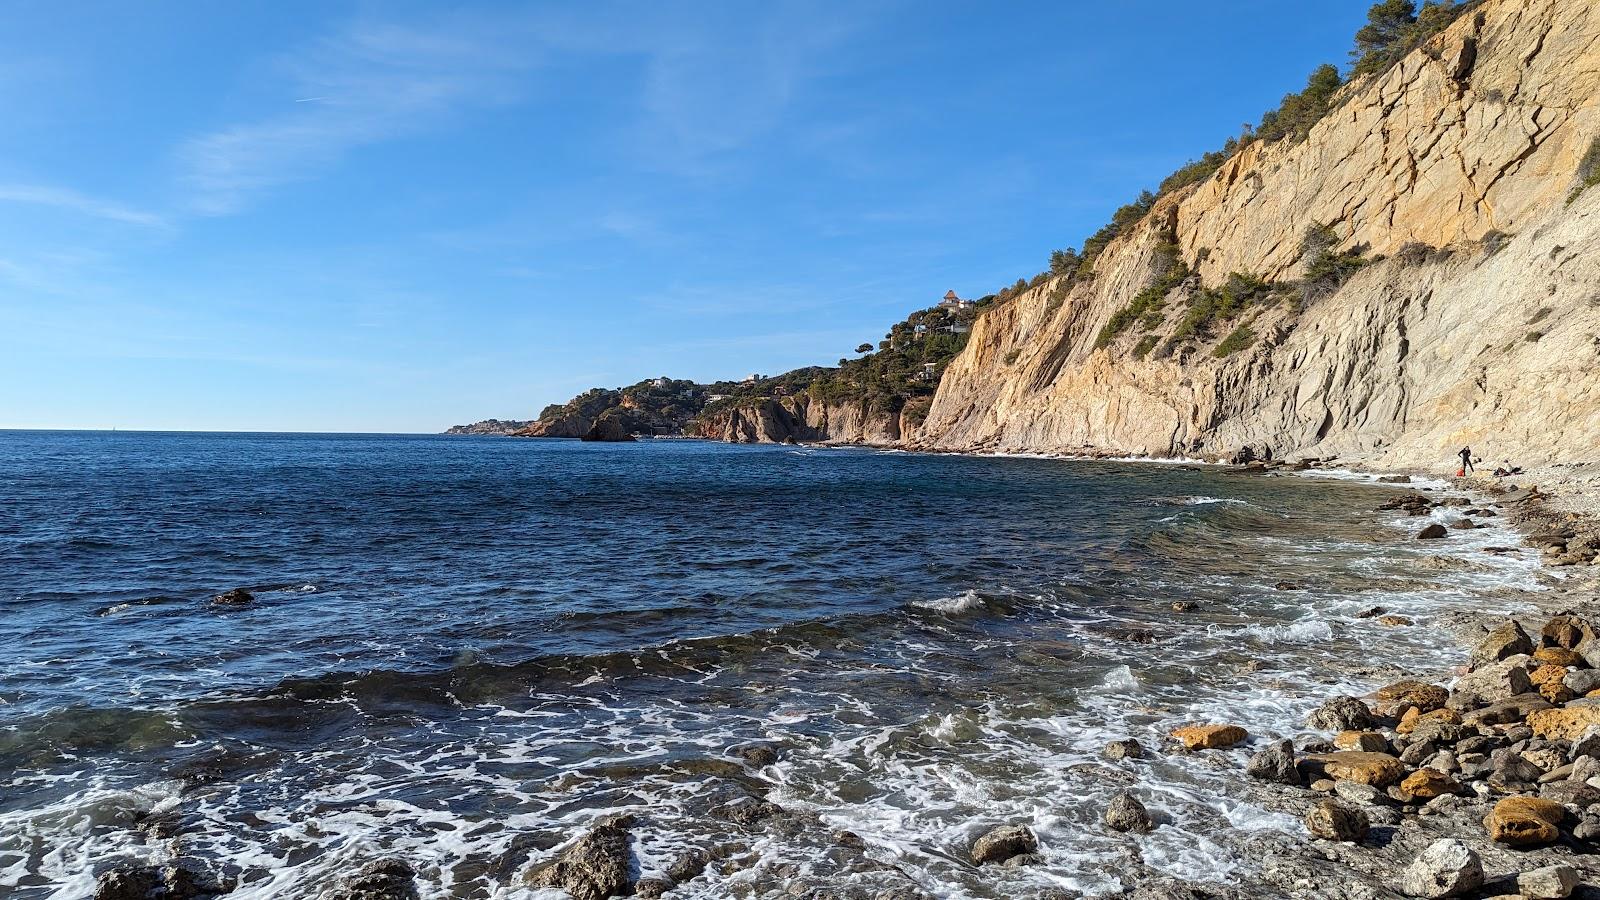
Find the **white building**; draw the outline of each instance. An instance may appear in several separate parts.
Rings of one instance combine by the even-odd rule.
[[[976,305],[975,301],[960,299],[954,290],[949,290],[939,304],[940,308],[956,312],[972,309]]]

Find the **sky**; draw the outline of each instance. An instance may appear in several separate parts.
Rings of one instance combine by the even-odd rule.
[[[950,290],[975,298],[1044,269],[1050,250],[1079,244],[1140,190],[1260,117],[1322,62],[1343,63],[1369,0],[945,2],[415,3],[6,0],[0,59],[0,428],[430,432],[488,417],[527,418],[592,386],[619,386],[659,375],[708,381],[833,362]]]

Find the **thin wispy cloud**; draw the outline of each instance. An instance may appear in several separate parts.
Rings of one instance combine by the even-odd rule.
[[[86,195],[70,189],[38,185],[0,184],[0,202],[44,206],[73,212],[92,217],[144,227],[160,228],[168,226],[166,220],[161,216]]]
[[[517,76],[535,64],[535,54],[513,52],[505,37],[479,27],[411,27],[392,24],[358,24],[279,61],[276,67],[297,97],[287,110],[196,137],[184,143],[179,153],[184,180],[191,192],[189,208],[205,216],[238,212],[264,190],[315,176],[358,147],[432,130],[456,111],[502,104],[518,96]]]

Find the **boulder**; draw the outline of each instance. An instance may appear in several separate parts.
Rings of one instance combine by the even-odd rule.
[[[1521,897],[1539,900],[1562,900],[1572,895],[1579,882],[1579,873],[1573,866],[1557,864],[1519,873],[1516,877],[1517,892]]]
[[[1397,758],[1385,753],[1354,751],[1341,751],[1304,757],[1300,764],[1312,774],[1337,780],[1347,780],[1382,788],[1399,781],[1406,775],[1406,766]]]
[[[1583,696],[1600,689],[1600,669],[1592,669],[1587,668],[1568,671],[1562,681],[1575,695]]]
[[[1593,725],[1585,728],[1579,737],[1574,740],[1570,749],[1569,758],[1575,760],[1585,757],[1600,757],[1600,725]]]
[[[1566,667],[1549,663],[1539,665],[1529,673],[1529,681],[1537,688],[1549,683],[1561,683],[1568,672]]]
[[[1551,664],[1566,667],[1576,667],[1586,665],[1584,659],[1576,650],[1552,646],[1535,649],[1532,655],[1535,661],[1541,664]]]
[[[1398,734],[1412,735],[1420,726],[1426,734],[1434,723],[1454,725],[1462,724],[1463,716],[1454,710],[1446,708],[1435,709],[1427,712],[1419,712],[1419,708],[1413,706],[1403,714],[1396,727]]]
[[[1444,525],[1437,523],[1432,523],[1421,530],[1416,537],[1420,540],[1433,540],[1442,539],[1448,536],[1449,531]]]
[[[1413,680],[1406,680],[1387,685],[1379,689],[1374,695],[1376,711],[1386,715],[1401,715],[1408,709],[1417,709],[1421,714],[1445,707],[1450,692],[1442,687]]]
[[[1246,772],[1250,777],[1266,781],[1297,786],[1305,783],[1296,765],[1293,742],[1289,740],[1282,740],[1273,743],[1254,754],[1247,763]]]
[[[1359,843],[1365,839],[1370,826],[1368,816],[1361,810],[1332,799],[1323,799],[1305,815],[1305,825],[1313,836],[1328,840]]]
[[[1589,727],[1600,724],[1600,697],[1574,701],[1563,707],[1555,707],[1530,712],[1525,719],[1536,736],[1550,740],[1560,739],[1570,741],[1579,739]]]
[[[1364,730],[1375,724],[1372,712],[1363,701],[1354,697],[1343,696],[1328,700],[1307,717],[1307,725],[1314,729],[1337,732],[1349,730]]]
[[[1458,678],[1452,690],[1451,707],[1461,710],[1479,706],[1534,691],[1526,669],[1521,665],[1519,657],[1511,657],[1500,661],[1486,664],[1468,674]]]
[[[1109,742],[1102,750],[1102,756],[1107,759],[1116,760],[1128,758],[1138,759],[1144,757],[1144,750],[1139,741],[1129,738]]]
[[[1528,693],[1492,703],[1462,714],[1462,722],[1470,726],[1510,724],[1523,721],[1530,712],[1551,708],[1552,704],[1536,693]]]
[[[1535,650],[1532,640],[1515,620],[1506,618],[1489,630],[1476,644],[1471,655],[1475,663],[1497,662],[1512,656],[1530,654]]]
[[[1247,731],[1239,726],[1227,724],[1203,724],[1183,726],[1175,729],[1170,734],[1182,743],[1187,750],[1216,749],[1225,748],[1244,741],[1248,736]]]
[[[1575,649],[1586,640],[1597,636],[1594,626],[1582,617],[1569,611],[1558,614],[1550,619],[1541,631],[1540,646]]]
[[[1431,768],[1423,768],[1411,773],[1400,782],[1398,789],[1404,801],[1427,800],[1446,794],[1454,794],[1460,792],[1461,784],[1445,773]]]
[[[94,900],[146,900],[153,897],[162,900],[208,900],[231,892],[235,886],[234,880],[216,876],[207,865],[197,860],[180,858],[161,865],[121,864],[101,873],[95,883]],[[414,900],[414,893],[403,900]],[[372,900],[384,900],[375,896]],[[364,897],[355,900],[368,900]]]
[[[1419,716],[1412,724],[1410,735],[1412,740],[1430,742],[1441,745],[1455,743],[1471,735],[1471,730],[1459,722],[1459,715],[1454,720],[1442,714],[1455,712],[1450,710],[1444,710]]]
[[[1113,797],[1104,814],[1104,822],[1111,828],[1120,832],[1147,833],[1153,829],[1154,825],[1150,815],[1142,803],[1128,791],[1120,791]]]
[[[1447,898],[1464,896],[1474,891],[1484,883],[1484,873],[1480,857],[1463,842],[1451,839],[1441,839],[1431,844],[1401,873],[1399,891],[1409,897],[1430,898]]]
[[[627,896],[634,891],[629,845],[629,830],[620,823],[611,822],[597,825],[552,859],[534,868],[525,878],[531,886],[563,889],[575,900],[601,900],[615,896]]]
[[[1482,822],[1491,840],[1512,846],[1535,846],[1554,842],[1559,836],[1559,825],[1566,812],[1559,803],[1539,798],[1517,796],[1501,799]]]
[[[1333,739],[1334,746],[1341,750],[1387,753],[1390,748],[1387,740],[1379,733],[1368,731],[1356,731],[1352,730],[1339,732]]]
[[[736,747],[731,751],[733,755],[741,759],[747,764],[755,768],[762,768],[775,763],[779,760],[779,753],[772,747],[765,744],[750,744]]]
[[[1038,841],[1033,832],[1026,827],[1010,825],[997,827],[979,837],[970,849],[970,857],[975,864],[1002,863],[1016,856],[1035,853],[1038,849]]]
[[[1387,614],[1378,617],[1376,620],[1379,624],[1390,627],[1402,627],[1414,625],[1414,621],[1408,617],[1394,614]]]

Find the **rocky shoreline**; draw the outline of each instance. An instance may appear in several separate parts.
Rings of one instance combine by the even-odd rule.
[[[1162,816],[1142,803],[1135,762],[1157,754],[1235,773],[1240,800],[1301,819],[1305,832],[1229,830],[1218,838],[1257,867],[1232,885],[1181,881],[1144,862],[1134,846],[1125,868],[1126,896],[1148,900],[1253,900],[1275,896],[1349,900],[1398,897],[1600,897],[1600,603],[1595,602],[1600,526],[1536,489],[1494,485],[1473,497],[1429,486],[1391,498],[1377,511],[1422,519],[1447,510],[1451,527],[1418,529],[1413,540],[1449,544],[1454,535],[1492,519],[1518,528],[1561,577],[1546,573],[1548,591],[1516,597],[1519,610],[1532,601],[1540,613],[1513,620],[1499,611],[1418,623],[1389,615],[1393,627],[1430,628],[1464,646],[1463,664],[1451,671],[1410,671],[1402,658],[1351,669],[1378,688],[1362,696],[1328,696],[1296,737],[1265,740],[1228,721],[1194,722],[1174,729],[1159,747],[1126,738],[1111,741],[1101,754],[1105,780],[1121,786],[1097,816],[1108,831],[1142,835],[1163,827]],[[726,824],[727,839],[641,866],[637,841],[656,827],[647,813],[607,815],[572,833],[564,845],[518,846],[501,862],[505,883],[564,892],[578,900],[625,896],[667,897],[710,873],[725,879],[746,872],[729,895],[911,900],[932,895],[851,831],[833,830],[816,814],[772,803],[763,770],[779,761],[786,748],[764,744],[731,747],[723,760],[705,760],[705,774],[736,786],[704,814]],[[181,857],[164,865],[121,865],[98,875],[95,900],[220,897],[236,888],[225,873]],[[323,896],[336,900],[410,900],[420,895],[416,873],[404,859],[383,858],[358,864]],[[953,854],[979,872],[1037,865],[1040,839],[1025,823],[996,826]],[[772,836],[799,832],[831,845],[828,870],[762,863],[761,844]],[[1317,464],[1249,461],[1240,470],[1289,474]],[[1031,900],[1068,900],[1075,892],[1050,888],[1024,895]],[[1384,622],[1386,610],[1374,608],[1362,614]],[[1514,552],[1514,547],[1487,547],[1485,553]],[[1409,475],[1378,479],[1403,485]]]

